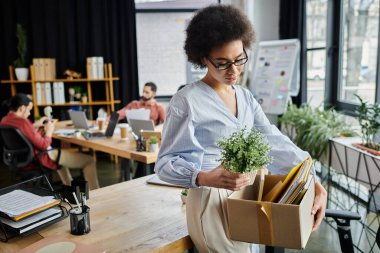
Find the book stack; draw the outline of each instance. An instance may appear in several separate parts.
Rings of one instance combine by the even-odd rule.
[[[56,60],[53,58],[33,58],[33,63],[35,71],[35,79],[39,81],[46,80],[54,80],[56,77]]]
[[[87,78],[92,79],[104,79],[104,61],[103,57],[87,57],[86,62],[87,62],[86,66],[87,72]]]
[[[61,104],[65,103],[64,83],[62,82],[53,82],[53,87],[50,82],[42,83],[44,82],[37,82],[36,85],[36,100],[38,105],[53,104]]]
[[[312,179],[311,169],[313,163],[311,158],[307,157],[305,160],[293,168],[286,177],[283,182],[279,181],[265,196],[262,200],[283,204],[298,204],[301,202],[302,198],[310,186]]]
[[[13,231],[19,234],[22,234],[30,231],[44,224],[62,217],[62,209],[56,208],[61,202],[52,196],[40,196],[23,190],[17,189],[0,196],[0,222]]]

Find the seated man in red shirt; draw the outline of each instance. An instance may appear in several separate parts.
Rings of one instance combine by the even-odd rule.
[[[118,111],[117,112],[119,115],[119,120],[125,119],[126,117],[126,110],[145,108],[150,110],[150,119],[153,120],[154,124],[157,125],[163,123],[165,119],[166,115],[165,109],[163,105],[159,104],[154,98],[156,94],[157,88],[157,87],[153,82],[149,82],[144,85],[142,98],[139,101],[135,100],[131,102],[126,106]]]
[[[43,124],[47,117],[43,117],[33,124],[28,118],[33,105],[31,100],[24,94],[19,93],[3,103],[9,107],[9,113],[1,120],[0,125],[12,126],[18,128],[31,143],[33,146],[35,155],[44,150],[48,150],[52,142],[52,136],[54,129],[54,125],[50,120]],[[64,185],[71,185],[72,177],[68,168],[77,169],[83,169],[84,177],[88,181],[90,189],[94,189],[99,188],[96,165],[91,156],[80,153],[76,153],[65,150],[61,150],[60,156],[57,149],[41,154],[40,159],[41,164],[48,169],[55,170],[56,169]],[[35,129],[43,126],[45,134],[43,135]],[[62,169],[57,170],[57,163],[62,166]]]

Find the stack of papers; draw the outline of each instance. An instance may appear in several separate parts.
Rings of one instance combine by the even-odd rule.
[[[0,196],[0,213],[10,218],[15,221],[17,221],[29,216],[50,208],[59,204],[61,202],[53,197],[55,196],[39,196],[35,194],[22,190],[16,190]]]
[[[311,169],[313,163],[311,158],[307,157],[304,161],[299,164],[292,169],[287,176],[284,181],[273,194],[270,199],[271,202],[276,202],[284,204],[297,204],[297,201],[301,200],[303,195],[306,191],[310,185],[312,181],[312,176],[310,175]]]
[[[31,230],[41,225],[58,218],[62,216],[62,211],[59,209],[52,208],[47,210],[46,210],[39,213],[16,222],[16,221],[11,220],[3,218],[0,217],[0,221],[4,224],[5,224],[19,231],[20,234]]]

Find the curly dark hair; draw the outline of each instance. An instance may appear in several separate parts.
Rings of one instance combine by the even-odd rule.
[[[243,44],[244,48],[250,48],[251,44],[255,42],[255,32],[248,18],[238,8],[228,5],[212,5],[198,11],[196,15],[191,20],[186,30],[186,39],[184,47],[186,53],[189,61],[198,67],[203,68],[206,66],[201,62],[203,58],[208,56],[212,49],[222,46],[227,43],[236,40],[241,40]]]

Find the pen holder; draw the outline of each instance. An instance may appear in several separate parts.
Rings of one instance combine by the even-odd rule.
[[[76,213],[76,208],[74,208],[70,209],[69,213],[70,217],[70,224],[71,234],[76,235],[83,235],[89,233],[91,229],[90,226],[90,209],[88,206],[84,206],[81,213]]]

